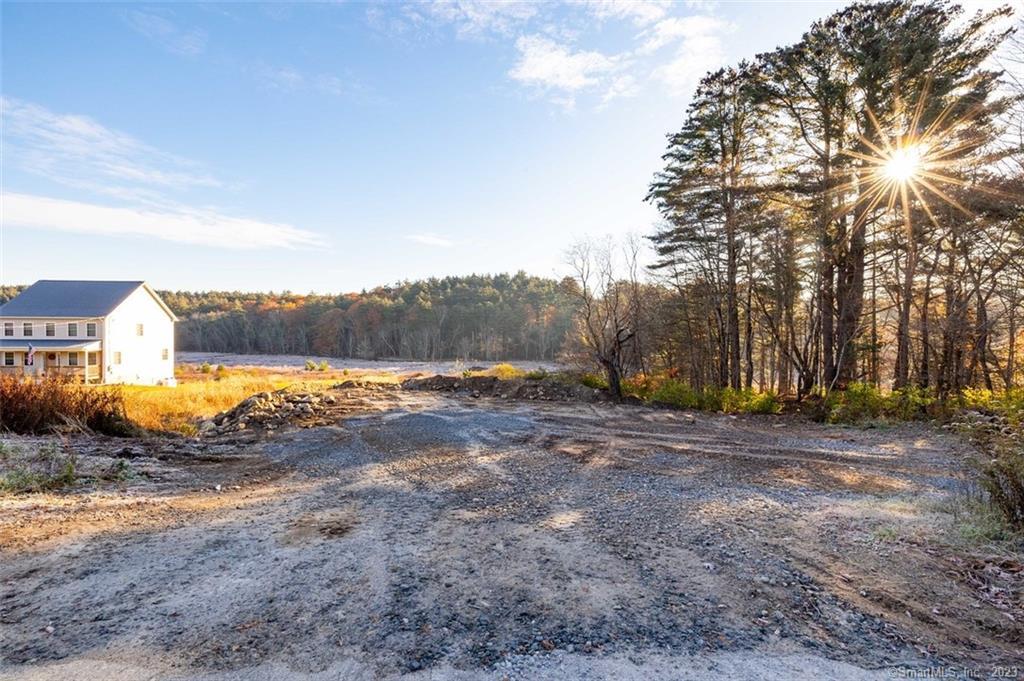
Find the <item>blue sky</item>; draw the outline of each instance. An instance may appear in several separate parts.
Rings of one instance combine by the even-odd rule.
[[[841,3],[648,3],[611,0],[558,5],[525,3],[88,5],[2,4],[2,282],[10,285],[45,278],[146,279],[159,288],[341,292],[425,276],[522,270],[538,275],[560,275],[564,250],[577,237],[649,232],[658,215],[642,199],[664,149],[664,135],[680,126],[689,94],[701,73],[798,39],[809,23],[839,7]]]

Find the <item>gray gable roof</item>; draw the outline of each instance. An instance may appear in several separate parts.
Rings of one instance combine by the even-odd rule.
[[[93,281],[71,280],[40,280],[27,288],[19,295],[0,307],[0,317],[102,317],[110,313],[135,290],[144,285],[144,281]]]

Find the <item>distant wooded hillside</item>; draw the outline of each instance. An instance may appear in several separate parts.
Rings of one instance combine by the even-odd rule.
[[[332,295],[213,291],[158,291],[181,320],[177,326],[177,349],[184,351],[316,355],[340,357],[396,357],[429,360],[446,358],[552,360],[559,354],[572,323],[573,304],[569,295],[571,283],[519,274],[476,275],[407,282],[356,293]],[[0,286],[0,304],[17,295],[25,286]]]
[[[560,351],[572,321],[573,305],[564,282],[520,274],[476,275],[408,282],[350,294],[317,295],[229,292],[159,292],[181,319],[177,333],[179,350],[280,354],[305,354],[344,357],[397,357],[430,360],[454,357],[485,360],[512,359],[553,360]]]

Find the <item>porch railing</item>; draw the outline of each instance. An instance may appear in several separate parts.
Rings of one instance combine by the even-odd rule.
[[[44,368],[43,375],[58,375],[69,376],[83,382],[98,382],[100,378],[100,369],[98,365],[96,366],[48,366]],[[17,366],[0,366],[0,373],[7,375],[15,375],[31,377],[37,376],[35,367]]]

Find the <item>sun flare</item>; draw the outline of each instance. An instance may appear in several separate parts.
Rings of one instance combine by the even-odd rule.
[[[911,144],[892,150],[882,167],[883,174],[891,180],[902,183],[914,179],[921,167],[925,153],[919,144]]]

